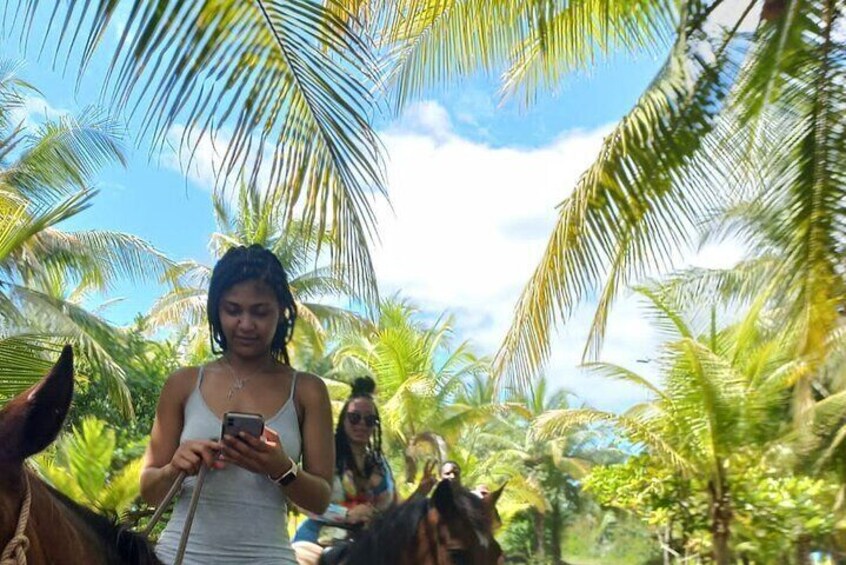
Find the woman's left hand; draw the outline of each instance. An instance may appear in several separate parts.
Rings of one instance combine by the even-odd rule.
[[[222,452],[224,460],[235,464],[252,472],[276,477],[287,471],[290,466],[290,460],[281,444],[278,434],[273,430],[266,427],[260,439],[248,434],[241,432],[237,438],[229,435],[224,435]]]

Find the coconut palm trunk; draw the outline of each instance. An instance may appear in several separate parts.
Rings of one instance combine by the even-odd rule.
[[[560,491],[555,491],[553,498],[551,517],[551,554],[553,565],[563,565],[561,544],[562,546],[561,532],[563,525],[563,520],[560,496]]]
[[[714,558],[716,565],[730,565],[731,561],[730,540],[730,528],[732,515],[730,499],[724,473],[722,462],[718,460],[716,477],[708,483],[711,496],[711,528]]]
[[[544,562],[546,557],[545,548],[545,530],[546,520],[545,513],[537,510],[533,510],[533,522],[535,538],[535,556],[538,562]]]

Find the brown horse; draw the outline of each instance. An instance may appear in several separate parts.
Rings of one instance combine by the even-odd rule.
[[[420,496],[414,497],[383,515],[353,542],[324,554],[320,561],[321,565],[502,565],[505,556],[492,533],[499,519],[495,506],[503,488],[482,498],[448,480],[442,480],[437,486],[430,499]]]
[[[160,564],[146,539],[120,527],[110,520],[78,505],[40,480],[25,464],[26,458],[43,450],[57,437],[69,409],[73,390],[73,350],[69,346],[64,348],[60,358],[49,374],[39,383],[15,398],[0,411],[0,563],[37,565],[46,564]]]

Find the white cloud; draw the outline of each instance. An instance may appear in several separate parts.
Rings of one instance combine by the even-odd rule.
[[[54,120],[68,114],[69,110],[52,107],[43,97],[35,95],[25,96],[21,105],[14,108],[11,113],[11,123],[16,124],[22,123],[26,128],[36,128],[46,120]]]
[[[495,148],[457,136],[450,128],[450,116],[444,108],[430,101],[411,108],[403,120],[382,135],[389,154],[388,175],[392,211],[384,201],[376,204],[381,241],[374,254],[377,275],[384,294],[399,291],[429,310],[454,312],[462,339],[470,339],[485,353],[494,354],[510,324],[512,312],[524,285],[539,261],[557,217],[556,207],[569,193],[580,175],[595,158],[603,137],[611,128],[567,132],[548,146],[532,149]],[[608,409],[620,409],[644,398],[635,389],[584,375],[578,368],[593,313],[592,305],[586,305],[573,317],[553,344],[553,355],[546,374],[553,384],[568,388],[593,405]],[[636,360],[653,356],[656,339],[632,299],[624,299],[615,310],[609,324],[603,359],[639,369]]]
[[[718,28],[732,28],[736,25],[743,14],[747,12],[737,30],[742,33],[754,31],[759,23],[763,4],[763,0],[759,0],[747,11],[749,7],[748,2],[743,2],[733,1],[725,2],[716,8],[709,18],[709,22]]]
[[[434,101],[424,101],[415,105],[408,111],[403,113],[401,119],[391,128],[396,131],[413,131],[417,133],[439,141],[444,141],[452,137],[452,122],[447,110],[441,105]]]
[[[450,121],[444,109],[433,110],[434,101],[410,109],[400,128],[392,128],[382,136],[389,155],[388,182],[393,213],[385,202],[375,203],[382,245],[376,251],[377,274],[385,284],[413,293],[421,293],[428,303],[452,307],[471,303],[500,302],[522,287],[540,257],[557,216],[555,208],[567,195],[580,174],[595,156],[606,130],[572,133],[545,147],[531,150],[491,147],[462,138],[443,128]],[[438,129],[434,131],[429,128],[431,116],[437,116]],[[408,123],[426,123],[423,129],[404,128]]]
[[[700,249],[696,256],[690,261],[691,265],[702,268],[711,269],[728,269],[733,267],[739,263],[744,257],[745,249],[739,242],[733,239],[717,244],[709,244]]]
[[[177,123],[169,131],[167,137],[168,145],[171,150],[162,153],[162,164],[166,167],[184,174],[199,187],[211,190],[215,187],[216,179],[216,172],[220,167],[225,146],[218,143],[220,136],[214,138],[210,135],[206,135],[199,139],[195,136],[189,137],[189,141],[183,144],[183,138],[186,133],[186,126]]]

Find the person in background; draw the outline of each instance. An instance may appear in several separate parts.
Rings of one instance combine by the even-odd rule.
[[[292,542],[300,565],[311,565],[317,563],[323,550],[347,539],[351,531],[364,527],[378,514],[386,510],[398,501],[392,469],[382,451],[382,434],[380,416],[374,399],[375,383],[371,377],[358,377],[353,383],[351,394],[345,402],[340,413],[335,431],[335,444],[336,460],[331,499],[328,509],[323,514],[311,513],[300,525]],[[434,485],[433,465],[427,464],[422,478],[414,494],[427,495]]]
[[[461,485],[461,470],[459,465],[455,461],[449,460],[440,465],[440,478],[442,479],[454,481],[456,484]]]

